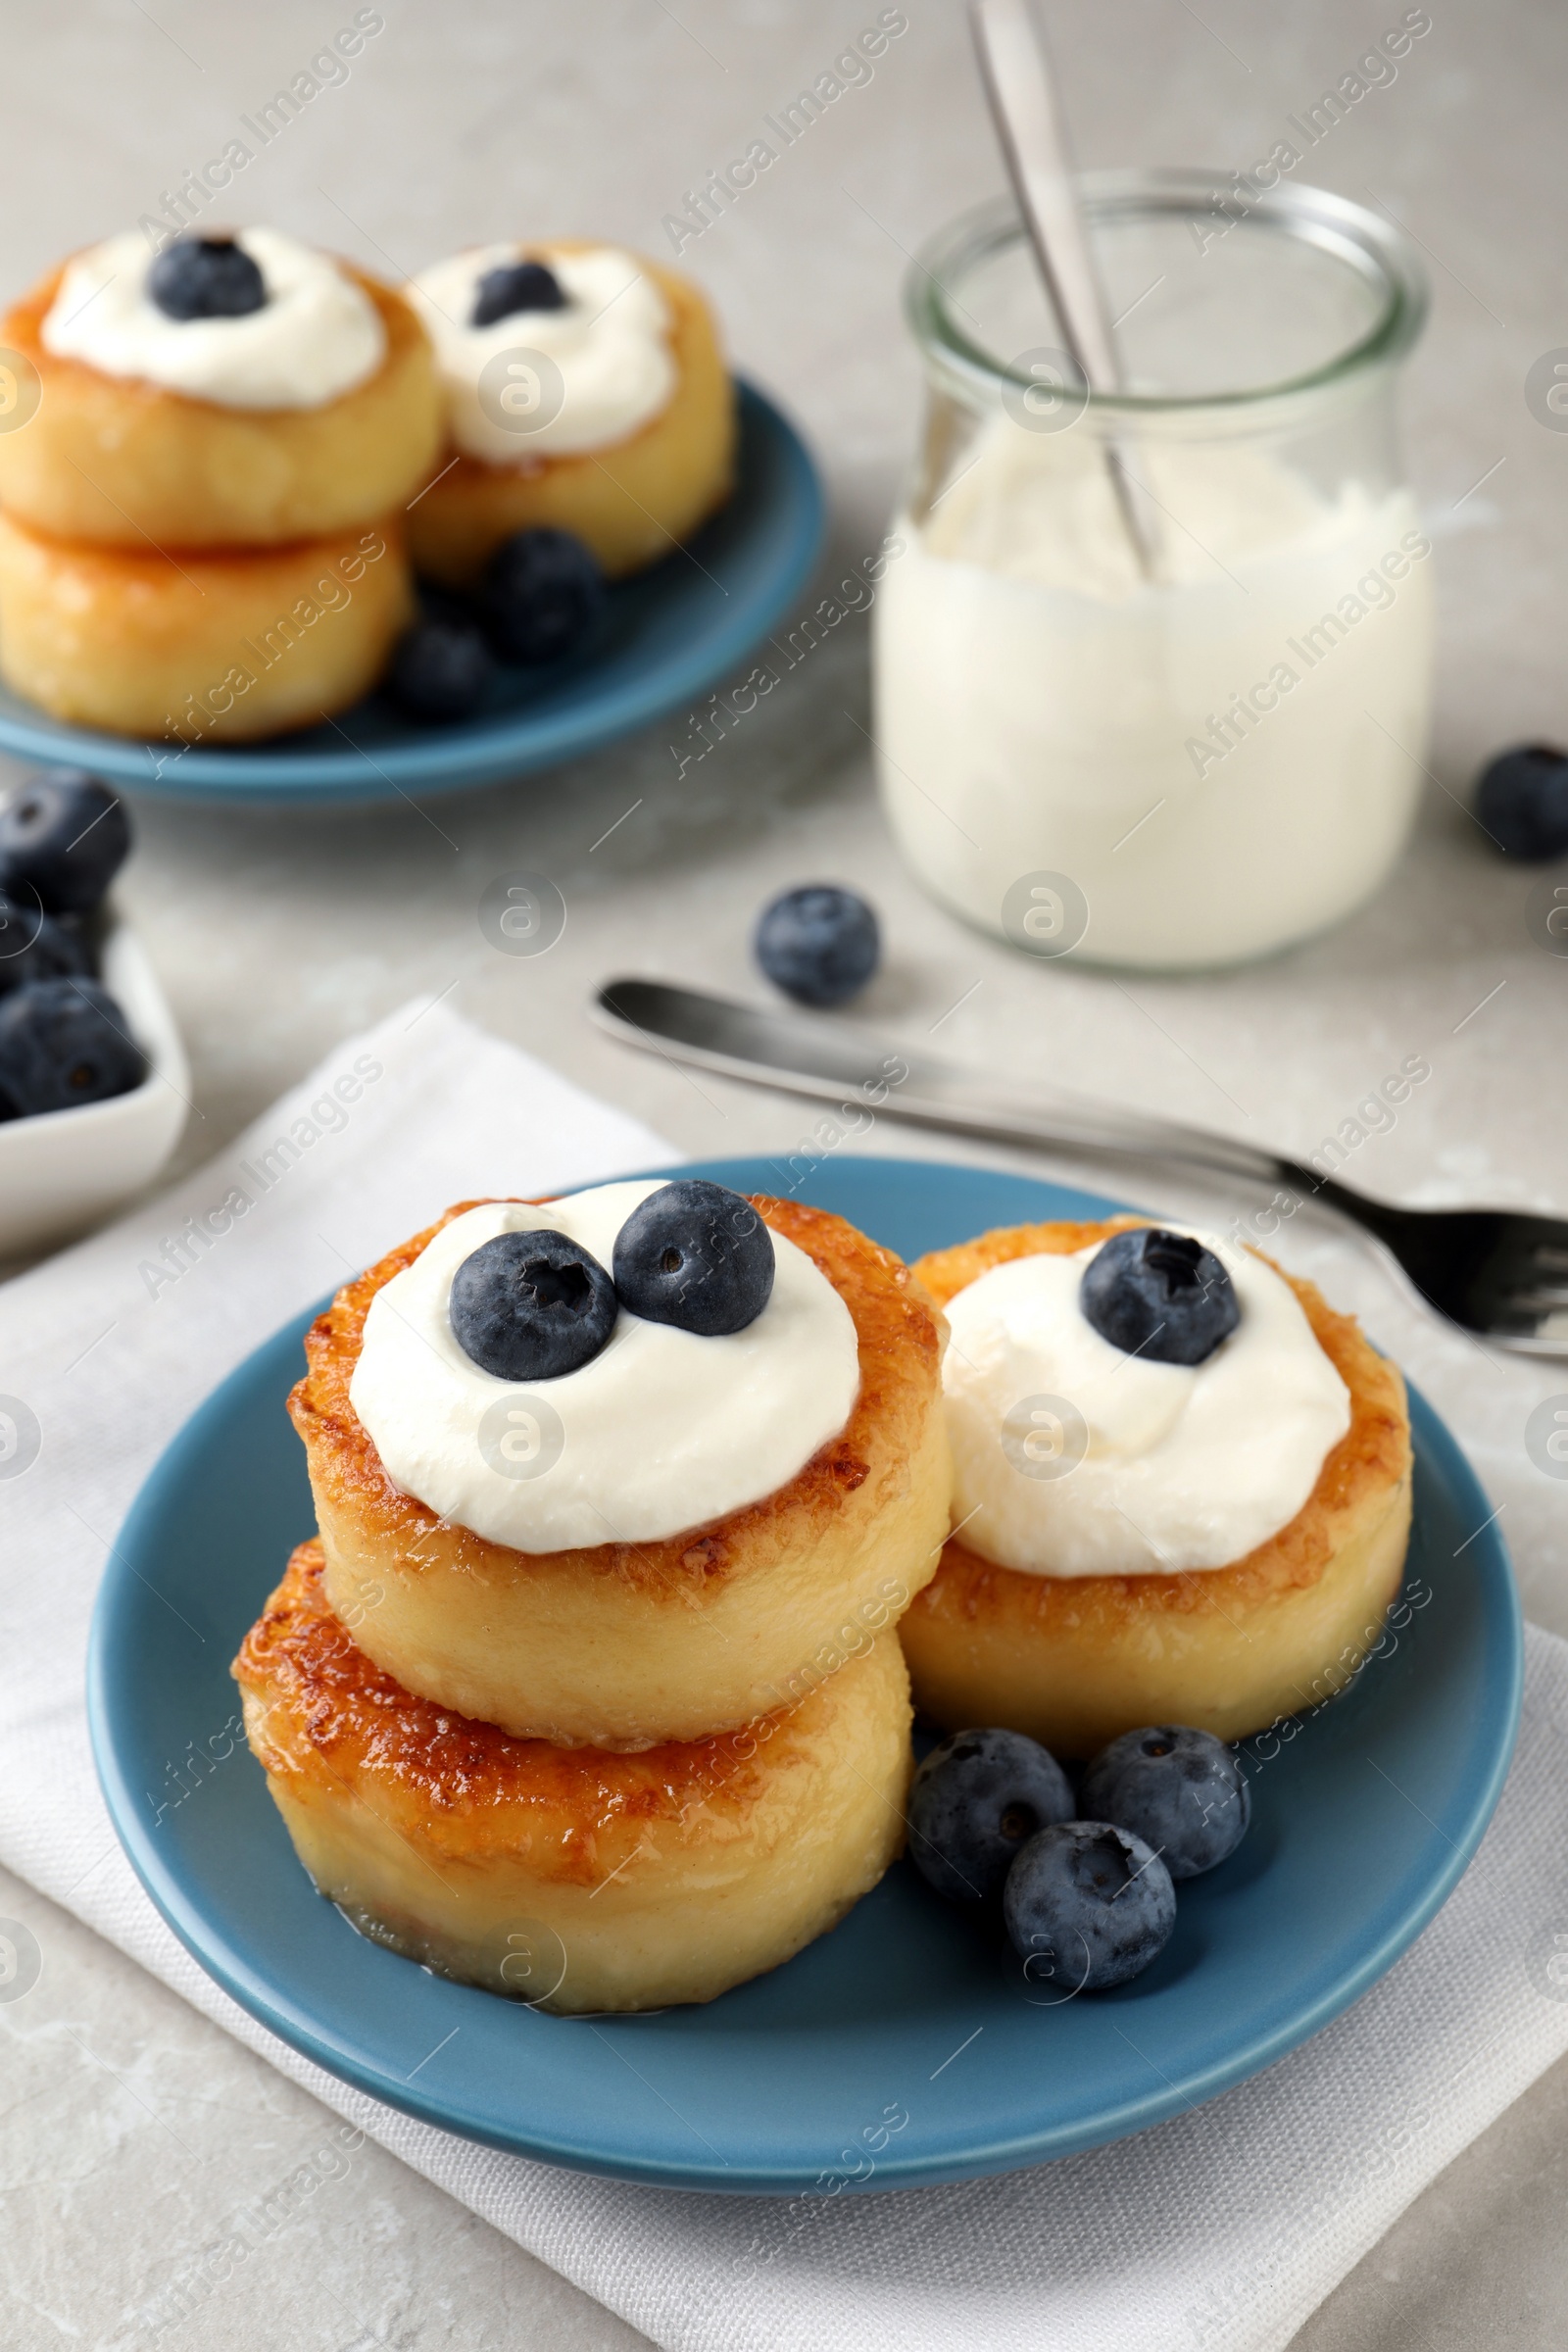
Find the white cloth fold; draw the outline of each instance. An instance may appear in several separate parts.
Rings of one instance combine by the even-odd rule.
[[[413,2166],[674,2352],[948,2352],[960,2339],[978,2352],[1273,2352],[1428,2180],[1568,2047],[1568,1900],[1554,1859],[1568,1849],[1568,1645],[1532,1629],[1521,1746],[1496,1818],[1460,1886],[1416,1945],[1353,2010],[1266,2074],[1139,2137],[1039,2169],[960,2186],[791,2202],[652,2190],[575,2176],[479,2148],[397,2114],[328,2079],[259,2028],[208,1981],[161,1924],[118,1849],[91,1771],[82,1693],[86,1629],[106,1549],[155,1455],[218,1380],[288,1316],[459,1198],[566,1189],[674,1157],[655,1134],[439,1006],[410,1007],[340,1050],[223,1154],[154,1205],[0,1291],[1,1385],[25,1410],[15,1418],[31,1465],[0,1480],[4,1571],[0,1592],[0,1857]]]

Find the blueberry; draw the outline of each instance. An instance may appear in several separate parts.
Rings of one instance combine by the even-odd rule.
[[[485,635],[474,621],[461,616],[444,614],[418,620],[398,639],[384,683],[385,692],[406,715],[420,723],[434,724],[470,716],[479,706],[495,672]]]
[[[569,533],[547,527],[515,532],[496,549],[485,571],[480,601],[494,647],[503,659],[526,666],[539,666],[559,659],[579,643],[602,612],[607,592],[601,567],[587,545]]]
[[[1194,1238],[1156,1228],[1140,1228],[1116,1234],[1102,1246],[1083,1273],[1079,1296],[1080,1310],[1093,1329],[1117,1348],[1148,1360],[1189,1366],[1203,1362],[1240,1324],[1240,1308],[1230,1276],[1218,1258]]]
[[[56,978],[30,982],[0,999],[0,1089],[21,1114],[51,1112],[131,1092],[145,1077],[145,1056],[128,1036],[120,1006],[97,982],[89,979]]]
[[[614,1283],[624,1306],[644,1320],[666,1324],[703,1336],[725,1336],[747,1327],[763,1311],[772,1291],[776,1266],[771,1233],[752,1203],[739,1194],[706,1179],[679,1179],[651,1194],[628,1217],[617,1235],[613,1255]]]
[[[1104,1822],[1078,1820],[1042,1829],[1024,1844],[1013,1862],[1004,1890],[1004,1915],[1009,1939],[1022,1959],[1030,1985],[1049,1985],[1061,1994],[1106,1989],[1134,1978],[1160,1953],[1175,1925],[1176,1903],[1170,1873],[1142,1837]]]
[[[1009,1869],[1026,1840],[1044,1827],[1071,1820],[1076,1808],[1067,1776],[1047,1749],[1028,1737],[1003,1728],[955,1732],[933,1748],[916,1770],[908,1801],[909,1856],[923,1877],[940,1893],[958,1902],[985,1902],[1000,1897]]]
[[[485,327],[514,314],[526,312],[554,312],[567,307],[567,298],[550,268],[536,261],[521,260],[488,270],[478,280],[469,324],[474,327]]]
[[[814,1006],[833,1006],[853,997],[866,984],[877,967],[880,946],[878,923],[873,909],[857,894],[832,884],[797,886],[775,899],[764,908],[756,932],[755,951],[762,971],[781,991],[800,1002]]]
[[[35,902],[51,914],[90,911],[98,906],[130,849],[130,829],[124,807],[107,785],[80,769],[60,768],[41,771],[11,794],[0,808],[0,891],[26,904]]]
[[[178,321],[246,316],[263,308],[268,298],[264,278],[256,262],[230,237],[188,237],[175,240],[160,253],[149,270],[146,282],[149,298],[169,318]]]
[[[554,1229],[504,1232],[478,1248],[457,1268],[450,1294],[450,1321],[460,1347],[479,1367],[503,1380],[521,1382],[558,1378],[581,1367],[602,1351],[613,1329],[618,1309],[614,1287],[606,1269],[581,1246]]]
[[[1173,1881],[1195,1877],[1221,1862],[1237,1847],[1250,1820],[1250,1788],[1232,1748],[1208,1733],[1189,1727],[1161,1726],[1130,1731],[1109,1743],[1086,1769],[1079,1796],[1084,1811],[1138,1835],[1158,1851]]]
[[[0,893],[0,995],[38,980],[89,975],[92,960],[85,942],[76,934],[27,904],[19,904]]]
[[[1549,745],[1534,744],[1514,748],[1496,757],[1482,772],[1475,795],[1475,815],[1506,855],[1528,861],[1544,862],[1568,854],[1568,755]]]

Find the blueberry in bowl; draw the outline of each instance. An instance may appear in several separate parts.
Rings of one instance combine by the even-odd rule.
[[[122,804],[105,783],[81,769],[58,768],[40,772],[16,790],[0,806],[0,893],[54,915],[87,913],[98,907],[130,848],[130,828]]]
[[[0,997],[37,980],[90,976],[92,957],[85,938],[57,919],[0,893]]]
[[[1193,1237],[1154,1227],[1141,1227],[1113,1235],[1099,1250],[1084,1271],[1079,1296],[1081,1312],[1094,1330],[1114,1346],[1145,1360],[1191,1367],[1204,1362],[1240,1324],[1240,1307],[1230,1275],[1216,1255]]]
[[[1175,1926],[1176,1904],[1170,1873],[1144,1838],[1114,1824],[1079,1819],[1042,1829],[1024,1844],[1008,1872],[1003,1896],[1006,1932],[1032,1988],[1048,1988],[1062,1997],[1115,1987],[1137,1976],[1160,1954]]]
[[[463,1260],[452,1281],[449,1313],[454,1336],[469,1359],[497,1378],[514,1382],[554,1379],[580,1368],[603,1349],[613,1331],[618,1305],[610,1273],[580,1245],[554,1229],[513,1231],[496,1236]]]
[[[1022,1734],[999,1727],[952,1733],[927,1754],[915,1773],[907,1807],[909,1858],[929,1885],[952,1901],[979,1905],[1000,1898],[1010,1868],[1027,1840],[1041,1829],[1071,1820],[1077,1810],[1067,1774],[1044,1746]]]
[[[1217,1866],[1238,1846],[1250,1822],[1250,1789],[1234,1750],[1209,1733],[1187,1726],[1156,1726],[1131,1731],[1114,1740],[1092,1760],[1083,1777],[1079,1800],[1085,1812],[1136,1834],[1158,1852],[1173,1881],[1189,1879]]]
[[[666,1324],[706,1337],[727,1336],[751,1325],[763,1310],[773,1290],[775,1262],[771,1233],[750,1200],[729,1189],[705,1179],[678,1179],[648,1196],[622,1224],[613,1252],[613,1283],[623,1304],[643,1320]]]
[[[1512,748],[1494,759],[1482,772],[1476,790],[1474,808],[1478,821],[1505,855],[1530,862],[1544,862],[1568,855],[1568,754],[1548,744],[1534,743]]]
[[[578,649],[604,611],[608,593],[603,570],[590,549],[570,532],[539,526],[518,531],[501,543],[487,564],[479,595],[479,608],[494,650],[503,661],[526,667],[544,666]]]
[[[21,1116],[51,1112],[108,1100],[139,1087],[147,1069],[144,1054],[126,1031],[117,1002],[94,980],[68,977],[31,981],[0,998],[0,1092]]]
[[[880,933],[875,911],[857,893],[833,884],[808,884],[792,888],[773,900],[764,909],[757,928],[754,951],[762,971],[783,993],[808,1005],[826,1008],[846,1002],[862,990],[875,972],[880,956]]]
[[[480,708],[496,671],[485,634],[476,621],[456,612],[439,612],[422,617],[404,632],[394,649],[382,689],[406,716],[420,724],[446,723],[471,716]]]
[[[69,1238],[147,1186],[173,1151],[187,1112],[191,1080],[172,1013],[139,940],[104,896],[130,845],[124,807],[106,785],[79,770],[53,770],[27,778],[0,807],[0,1254],[31,1252]]]

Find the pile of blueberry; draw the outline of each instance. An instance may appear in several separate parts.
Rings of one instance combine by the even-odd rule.
[[[555,1229],[506,1232],[491,1239],[461,1263],[453,1279],[449,1309],[452,1332],[466,1355],[484,1371],[511,1383],[549,1380],[578,1370],[607,1346],[621,1306],[640,1318],[710,1338],[735,1333],[758,1319],[772,1293],[775,1265],[771,1235],[751,1202],[738,1193],[704,1179],[690,1178],[664,1185],[634,1208],[617,1235],[610,1272],[584,1247]]]
[[[423,724],[446,723],[470,716],[483,704],[501,663],[535,671],[579,649],[605,607],[607,592],[603,571],[589,548],[572,534],[555,528],[531,528],[511,535],[495,552],[472,601],[445,592],[428,592],[423,615],[398,640],[383,686],[405,716]]]
[[[145,1077],[145,1057],[129,1036],[122,1009],[96,978],[97,918],[104,897],[131,845],[128,822],[122,803],[101,781],[77,769],[56,769],[34,776],[0,806],[0,1120],[50,1112],[107,1099],[134,1089]]]
[[[1233,1750],[1211,1735],[1189,1727],[1157,1726],[1128,1732],[1109,1743],[1085,1769],[1076,1797],[1066,1773],[1044,1746],[1019,1733],[996,1728],[954,1733],[928,1753],[915,1774],[908,1807],[909,1857],[938,1893],[984,1916],[998,1908],[1030,1984],[1065,1998],[1125,1984],[1158,1957],[1176,1923],[1175,1882],[1207,1872],[1235,1850],[1250,1822],[1250,1790]]]

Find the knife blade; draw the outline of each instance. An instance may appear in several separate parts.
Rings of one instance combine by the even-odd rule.
[[[882,1112],[909,1122],[1026,1148],[1047,1147],[1117,1157],[1176,1159],[1233,1176],[1286,1182],[1294,1164],[1237,1140],[1122,1108],[1074,1092],[968,1070],[957,1064],[864,1033],[835,1018],[755,1007],[670,983],[625,975],[603,984],[589,1007],[597,1024],[620,1041],[678,1063],[834,1104],[846,1113]]]

